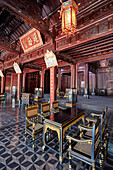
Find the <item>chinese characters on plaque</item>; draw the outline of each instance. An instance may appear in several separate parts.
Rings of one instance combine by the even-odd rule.
[[[24,52],[28,52],[28,51],[33,49],[43,44],[41,36],[39,31],[34,28],[25,34],[20,38],[20,42],[24,51]]]
[[[47,50],[47,52],[45,54],[45,60],[47,68],[51,67],[58,66],[58,65],[55,54],[51,51]]]

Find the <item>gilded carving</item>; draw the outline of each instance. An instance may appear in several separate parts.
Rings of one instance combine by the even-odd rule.
[[[60,141],[60,129],[57,128],[59,127],[54,127],[50,125],[45,124],[45,126],[44,135],[46,133],[48,128],[51,128],[49,129],[53,130],[57,132],[59,141]]]
[[[33,35],[33,37],[34,43],[40,42],[39,41],[39,40],[37,36],[36,31]]]
[[[30,36],[28,36],[28,42],[31,47],[33,44],[33,42]]]
[[[23,43],[26,49],[28,47],[27,42],[26,38],[25,40],[24,38]]]

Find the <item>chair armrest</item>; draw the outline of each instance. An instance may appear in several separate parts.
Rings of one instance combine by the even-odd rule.
[[[92,131],[93,129],[93,127],[89,127],[84,125],[79,125],[78,128],[81,129],[89,131]]]
[[[30,123],[35,126],[36,124],[35,123],[31,121],[26,117],[26,121]]]
[[[93,122],[96,123],[97,121],[97,119],[91,118],[90,119],[89,117],[85,119],[89,122]]]
[[[45,113],[41,112],[41,114],[44,118],[52,114],[50,113],[52,112],[47,112]]]
[[[64,108],[60,106],[59,107],[60,109],[65,110],[68,108]]]
[[[59,109],[61,107],[59,106],[55,109],[54,107],[53,110]]]
[[[72,137],[67,135],[66,137],[68,140],[72,140],[76,142],[89,143],[93,142],[92,141],[91,139],[86,140],[82,140],[75,138]]]
[[[45,117],[41,114],[39,113],[38,112],[38,116],[41,116],[43,118]]]
[[[91,113],[92,117],[93,116],[101,117],[101,114]]]

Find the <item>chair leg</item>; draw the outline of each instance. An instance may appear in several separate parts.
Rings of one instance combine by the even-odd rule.
[[[69,170],[72,170],[72,167],[71,162],[72,164],[71,157],[71,153],[69,151]]]
[[[99,162],[101,168],[102,166],[102,154],[101,156],[102,153],[100,151],[99,156]]]
[[[103,163],[104,161],[104,150],[102,145],[101,147],[101,157]]]
[[[34,150],[35,147],[35,136],[33,134],[33,145],[32,146]]]
[[[26,144],[27,136],[27,132],[25,130],[25,142]]]
[[[49,132],[50,134],[49,130],[47,130],[46,135],[46,139],[47,143],[49,139]]]
[[[95,167],[95,163],[92,163],[92,170],[96,170]]]

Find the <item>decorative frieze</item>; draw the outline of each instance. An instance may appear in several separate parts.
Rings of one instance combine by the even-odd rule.
[[[51,50],[52,49],[52,45],[53,44],[49,43],[44,45],[40,48],[36,48],[34,51],[30,51],[29,53],[22,54],[21,57],[21,63],[23,64],[27,62],[35,60],[39,58],[43,57],[47,50]]]
[[[88,27],[84,29],[82,30],[84,31],[76,32],[77,33],[73,36],[65,38],[67,37],[63,36],[65,37],[61,37],[57,39],[56,40],[56,51],[58,51],[62,50],[66,48],[69,48],[78,44],[82,43],[82,41],[87,41],[89,39],[94,38],[96,37],[97,39],[99,35],[107,33],[112,30],[112,29],[109,30],[109,24],[112,26],[110,27],[113,28],[113,18],[108,21],[108,18],[106,18],[106,20],[101,21],[101,22]]]

